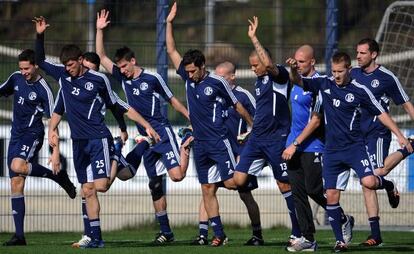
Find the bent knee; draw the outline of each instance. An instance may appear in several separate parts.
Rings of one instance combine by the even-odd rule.
[[[183,180],[184,179],[184,175],[181,172],[181,168],[179,167],[175,167],[171,169],[168,172],[168,174],[170,178],[173,182],[179,182]]]
[[[88,184],[83,184],[82,189],[83,194],[85,198],[88,198],[96,194],[96,190],[93,184],[94,183],[86,183]]]
[[[241,172],[237,171],[235,171],[233,176],[234,184],[240,187],[240,186],[244,186],[245,182],[246,183],[248,176],[248,174],[246,173]]]
[[[284,193],[285,192],[291,191],[291,185],[289,183],[285,183],[283,182],[277,181],[277,184],[280,191]]]
[[[372,190],[372,189],[376,189],[378,185],[375,177],[373,176],[367,176],[369,177],[364,177],[361,181],[362,186]]]
[[[14,172],[18,174],[22,174],[26,173],[25,171],[26,161],[20,158],[16,158],[14,159],[13,159],[10,165],[10,169]]]

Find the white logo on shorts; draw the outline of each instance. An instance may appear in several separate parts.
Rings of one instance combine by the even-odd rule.
[[[102,169],[101,168],[98,172],[98,174],[104,174],[104,170]]]
[[[213,89],[212,88],[208,86],[208,88],[207,86],[204,90],[204,94],[208,96],[209,96],[213,93]]]
[[[345,100],[350,103],[354,101],[354,95],[352,93],[348,93],[345,97]]]
[[[371,169],[367,167],[367,169],[366,167],[364,173],[372,172],[371,171]]]
[[[86,82],[85,85],[85,89],[89,91],[92,91],[94,86],[91,82]]]
[[[37,94],[34,92],[30,92],[28,96],[29,98],[29,100],[35,100],[37,98]]]
[[[144,91],[148,89],[148,84],[145,82],[144,82],[140,84],[140,88],[143,92]]]
[[[377,88],[378,87],[380,83],[379,80],[375,79],[371,81],[371,85],[373,88]]]

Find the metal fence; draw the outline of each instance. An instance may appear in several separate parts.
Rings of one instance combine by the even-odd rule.
[[[276,62],[281,63],[300,45],[306,43],[314,46],[319,68],[324,71],[325,33],[325,17],[327,1],[321,0],[290,1],[284,0],[237,0],[232,1],[196,0],[179,0],[178,15],[174,24],[175,37],[178,49],[181,53],[190,48],[198,48],[204,51],[209,69],[224,58],[237,62],[239,83],[247,89],[252,90],[255,78],[248,65],[248,55],[252,49],[247,34],[247,19],[254,15],[259,16],[260,24],[258,35],[264,45],[270,49]],[[157,1],[144,0],[138,1],[127,0],[123,1],[107,0],[103,1],[60,1],[56,0],[30,1],[0,1],[0,83],[17,69],[16,56],[21,49],[33,48],[35,34],[31,17],[44,15],[51,25],[46,34],[46,53],[51,56],[58,56],[60,48],[67,43],[78,43],[85,51],[94,49],[95,20],[97,11],[104,7],[110,11],[111,26],[105,31],[105,49],[111,57],[117,48],[126,45],[135,51],[139,65],[152,69],[156,69],[156,49]],[[26,221],[25,226],[27,231],[81,231],[80,199],[70,200],[52,181],[28,177],[25,190],[26,202]],[[139,225],[153,220],[154,216],[145,170],[141,167],[136,177],[128,182],[116,182],[108,193],[101,195],[103,229],[113,229]],[[375,37],[386,9],[392,1],[371,0],[367,1],[338,1],[338,48],[347,51],[355,58],[355,45],[362,37]],[[198,205],[201,193],[194,168],[190,165],[189,174],[183,182],[174,183],[167,180],[168,210],[172,224],[196,224]],[[380,193],[381,225],[393,225],[410,226],[414,225],[412,190],[414,186],[413,162],[408,158],[390,176],[396,178],[403,192],[400,208],[391,210],[388,206],[385,193]],[[1,97],[0,102],[0,219],[0,232],[13,231],[9,191],[9,181],[6,160],[10,131],[12,99]],[[259,181],[260,188],[253,192],[261,209],[263,226],[285,225],[288,220],[287,208],[269,171],[266,167]],[[248,216],[236,192],[220,190],[219,197],[224,223],[248,224]],[[358,182],[353,177],[348,189],[344,194],[341,203],[346,211],[355,215],[358,225],[367,225],[364,203]],[[76,181],[68,129],[62,126],[62,154],[67,158],[69,175]],[[168,82],[176,97],[185,103],[184,88],[181,80],[170,67]],[[407,134],[411,134],[413,126],[401,108],[392,106],[392,113]],[[412,83],[414,75],[411,70],[404,70],[408,78],[402,83],[410,97],[414,94]],[[175,128],[186,124],[184,118],[170,109],[168,115]],[[405,28],[400,33],[412,34],[412,20],[398,20]],[[40,154],[40,164],[47,165],[48,150],[45,144]],[[413,45],[410,41],[406,50],[387,51],[397,55],[401,51],[406,57]],[[399,59],[390,61],[391,70],[399,73]],[[109,117],[108,122],[115,136],[117,132],[113,119]],[[320,208],[315,219],[323,223],[323,213]],[[55,93],[57,89],[57,83],[48,78]],[[131,124],[128,129],[132,138],[136,132]],[[114,89],[122,95],[120,87],[114,82]],[[412,66],[414,57],[403,60]],[[132,142],[124,150],[132,148]],[[391,151],[397,148],[394,142]],[[390,216],[396,213],[400,216]]]

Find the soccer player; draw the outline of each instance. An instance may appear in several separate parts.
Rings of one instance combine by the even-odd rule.
[[[13,72],[6,81],[0,85],[0,96],[8,96],[13,95],[13,116],[10,143],[9,141],[7,160],[11,187],[11,195],[12,211],[15,227],[15,233],[10,240],[2,244],[5,246],[26,245],[24,233],[25,201],[24,192],[25,180],[27,176],[44,177],[52,180],[59,184],[73,200],[76,196],[76,190],[74,185],[69,179],[66,171],[60,170],[59,163],[52,165],[52,171],[37,163],[38,153],[42,147],[44,136],[44,125],[42,121],[43,116],[50,118],[53,108],[54,101],[52,92],[49,85],[39,73],[38,66],[35,61],[35,52],[29,48],[21,52],[18,56],[18,63],[20,71]],[[58,157],[58,150],[54,148],[51,156]]]
[[[388,113],[390,97],[396,105],[401,105],[413,120],[414,118],[414,108],[397,77],[390,71],[383,66],[375,63],[380,51],[378,43],[374,40],[369,38],[364,38],[357,45],[357,55],[358,67],[351,69],[351,77],[361,84],[364,84],[381,104]],[[386,175],[401,161],[406,158],[410,154],[405,147],[389,155],[388,154],[391,141],[391,132],[381,122],[377,121],[377,117],[367,110],[363,109],[361,119],[361,129],[365,136],[367,148],[377,175]],[[368,219],[371,229],[371,234],[361,245],[369,247],[381,245],[382,243],[379,220],[379,208],[377,195],[376,191],[363,187],[363,191],[368,215]],[[399,203],[399,194],[394,182],[381,178],[383,182],[388,182],[386,191],[390,202],[391,207],[396,208]]]
[[[216,193],[218,187],[216,183],[222,182],[226,188],[236,189],[232,177],[232,173],[236,163],[223,119],[221,114],[224,106],[221,101],[225,101],[227,105],[233,106],[236,110],[247,122],[251,126],[252,120],[247,111],[237,100],[228,85],[226,80],[221,77],[207,71],[205,65],[205,58],[201,51],[192,49],[187,51],[182,58],[175,46],[172,23],[177,13],[177,4],[174,3],[166,20],[166,39],[167,51],[172,62],[177,72],[185,82],[188,111],[193,130],[194,139],[193,146],[193,152],[199,181],[201,186],[204,204],[210,221],[213,228],[214,234],[211,242],[211,246],[216,247],[226,244],[227,238],[223,230]]]
[[[244,245],[257,246],[264,245],[264,240],[263,240],[260,216],[260,211],[258,205],[251,192],[253,189],[257,188],[257,179],[255,176],[251,176],[251,185],[244,188],[238,189],[239,195],[241,199],[246,206],[251,223],[252,229],[252,237]],[[229,86],[237,99],[247,110],[252,117],[254,116],[256,104],[255,100],[251,93],[237,84],[236,79],[236,68],[234,64],[228,60],[217,65],[215,70],[215,74],[220,76],[227,80]],[[233,107],[229,107],[228,109],[224,110],[222,114],[225,119],[224,122],[227,128],[229,139],[232,143],[233,151],[236,157],[236,161],[239,161],[240,156],[239,156],[244,146],[237,142],[237,137],[242,134],[247,132],[247,123],[241,117]],[[208,237],[208,217],[204,207],[203,199],[200,203],[199,222],[199,236],[191,243],[194,245],[208,245],[207,235]]]
[[[365,146],[365,141],[361,126],[361,108],[368,110],[371,114],[376,115],[379,120],[396,135],[401,146],[407,146],[408,151],[413,152],[410,142],[406,139],[393,121],[374,97],[368,88],[351,79],[349,73],[351,62],[349,55],[337,51],[332,58],[332,77],[323,76],[314,78],[301,77],[297,71],[298,65],[295,59],[290,58],[286,61],[291,67],[291,75],[297,85],[303,86],[305,90],[319,95],[324,109],[325,121],[325,151],[323,159],[323,176],[327,199],[327,204],[326,208],[336,240],[334,252],[342,252],[347,250],[348,246],[344,241],[341,229],[341,207],[339,203],[341,191],[345,190],[351,167],[358,174],[361,184],[370,189],[379,189],[388,188],[387,183],[382,181],[378,176],[374,175],[374,169]]]
[[[319,205],[326,209],[326,198],[323,190],[321,157],[324,151],[323,134],[323,126],[320,127],[321,119],[321,112],[316,112],[312,109],[319,110],[315,103],[318,96],[308,91],[305,92],[301,86],[293,84],[290,96],[291,107],[292,111],[292,124],[290,131],[282,157],[288,162],[288,167],[289,181],[292,187],[292,193],[295,203],[296,212],[302,235],[293,245],[288,247],[287,250],[292,252],[301,251],[311,251],[317,249],[317,244],[314,238],[315,228],[313,220],[312,211],[308,198],[312,198]],[[319,77],[320,75],[315,69],[314,49],[309,45],[303,45],[296,50],[294,57],[298,66],[298,73],[304,77]],[[342,211],[342,226],[345,242],[350,242],[352,235],[353,217],[344,215]]]
[[[84,232],[80,240],[72,244],[72,247],[76,248],[80,248],[85,246],[92,240],[90,236],[91,233],[89,220],[86,209],[86,199],[84,194],[81,189],[81,205],[82,217],[84,228]],[[100,63],[100,59],[98,55],[94,52],[85,52],[83,55],[83,60],[82,65],[92,70],[97,71],[99,70]],[[121,115],[111,106],[111,110],[114,116],[118,123],[121,131],[121,137],[119,142],[125,142],[128,138],[128,134],[126,130],[126,125],[122,115]],[[117,152],[117,148],[115,144],[115,154]],[[121,157],[121,151],[118,151],[119,152],[118,156]],[[114,167],[118,167],[117,163],[115,163]],[[116,141],[114,139],[114,144]]]
[[[257,78],[255,85],[256,111],[253,127],[248,140],[242,153],[233,178],[238,186],[243,186],[247,180],[249,174],[258,175],[261,171],[263,167],[256,167],[258,163],[267,163],[271,168],[278,187],[286,201],[292,225],[291,237],[289,237],[288,245],[289,247],[296,238],[301,237],[301,234],[295,212],[294,202],[288,178],[287,167],[281,156],[286,144],[286,138],[289,133],[290,123],[290,114],[288,104],[289,74],[285,68],[279,65],[274,65],[269,53],[261,44],[256,35],[259,22],[258,18],[254,15],[253,20],[249,20],[248,35],[252,42],[255,49],[250,53],[249,60],[252,71],[256,74]]]
[[[125,160],[137,170],[143,155],[145,168],[149,179],[149,186],[151,193],[156,216],[160,226],[160,233],[158,233],[154,241],[155,244],[162,244],[174,241],[174,235],[170,227],[168,216],[166,209],[167,205],[162,183],[163,177],[167,172],[172,181],[179,182],[185,177],[188,166],[188,153],[183,149],[179,149],[171,126],[167,118],[161,114],[161,109],[160,96],[170,103],[173,108],[188,119],[188,111],[174,95],[168,86],[160,75],[144,69],[137,65],[137,61],[134,52],[126,47],[118,49],[115,54],[115,63],[106,55],[103,42],[103,31],[111,21],[108,20],[109,12],[105,10],[101,10],[97,15],[96,28],[97,28],[96,39],[96,52],[100,56],[102,65],[110,73],[121,83],[127,99],[127,102],[149,122],[161,136],[161,142],[150,147],[147,141],[137,145],[127,156]],[[141,127],[137,125],[139,133],[146,136],[145,132]]]
[[[123,102],[113,94],[108,80],[105,75],[86,68],[82,65],[83,58],[81,50],[74,44],[64,46],[61,51],[60,58],[63,65],[58,65],[45,61],[44,42],[44,32],[49,25],[43,17],[34,17],[37,35],[36,42],[36,61],[40,68],[59,82],[60,87],[54,111],[49,126],[49,142],[52,147],[57,147],[58,143],[57,127],[62,117],[63,113],[67,113],[67,117],[71,133],[74,163],[78,180],[81,184],[86,200],[86,205],[90,226],[92,241],[83,248],[101,248],[105,246],[102,239],[99,216],[100,208],[97,192],[107,192],[115,173],[111,171],[111,160],[114,154],[112,135],[104,122],[103,107],[118,104],[129,117],[143,125],[149,135],[158,141],[159,137],[149,123],[127,104]]]

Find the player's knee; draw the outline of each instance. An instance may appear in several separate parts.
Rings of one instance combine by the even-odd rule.
[[[109,178],[102,178],[94,180],[93,185],[96,191],[99,192],[104,193],[108,191],[110,186],[110,183]]]
[[[163,176],[158,176],[150,178],[149,185],[148,185],[151,192],[152,200],[155,201],[159,200],[160,199],[164,196],[163,183]]]
[[[23,160],[19,158],[14,158],[16,159],[13,159],[10,165],[10,169],[14,172],[18,174],[22,174],[26,173],[24,169],[25,169],[26,162]]]
[[[117,174],[117,178],[123,181],[129,180],[130,179],[134,177],[136,173],[136,169],[131,165],[129,163],[128,165],[119,169],[118,170]]]
[[[95,195],[96,195],[96,190],[93,184],[94,183],[86,183],[88,184],[83,184],[82,187],[82,191],[84,195],[85,198],[89,198]]]
[[[184,179],[184,175],[181,172],[180,167],[176,167],[172,169],[171,169],[168,171],[170,179],[174,182],[179,182],[183,180]]]
[[[217,189],[218,188],[216,184],[202,184],[201,189],[202,187],[202,192],[203,198],[209,198],[215,196]]]
[[[361,184],[365,187],[369,189],[376,189],[376,188],[378,185],[374,176],[368,176],[370,177],[365,177],[361,180]]]
[[[246,183],[247,179],[247,174],[242,172],[235,171],[233,176],[234,182],[237,186],[242,186]]]
[[[280,191],[284,193],[285,192],[287,192],[291,190],[291,188],[290,184],[286,182],[282,182],[277,180],[276,182],[277,182],[278,187]]]

